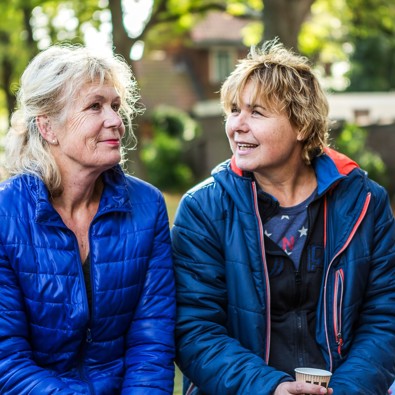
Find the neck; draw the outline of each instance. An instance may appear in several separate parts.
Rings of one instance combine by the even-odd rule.
[[[56,209],[60,209],[72,217],[73,212],[81,209],[85,209],[92,205],[97,205],[100,199],[103,188],[101,177],[96,175],[89,176],[81,174],[77,176],[70,176],[66,175],[62,175],[62,192],[59,196],[52,198],[52,203]]]
[[[285,207],[292,207],[306,200],[313,192],[317,186],[317,182],[314,170],[312,167],[303,163],[299,169],[292,169],[288,172],[276,175],[272,174],[268,177],[259,173],[253,173],[257,182],[262,189],[276,198],[279,202],[280,206]]]
[[[85,177],[69,178],[67,177],[62,179],[63,192],[58,197],[54,197],[52,201],[54,207],[61,217],[66,226],[73,231],[77,239],[81,261],[84,262],[89,253],[89,231],[90,225],[98,210],[100,199],[103,189],[103,184],[100,177],[94,178]]]

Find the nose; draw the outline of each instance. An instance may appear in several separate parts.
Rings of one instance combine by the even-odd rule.
[[[241,112],[239,112],[228,117],[227,122],[227,127],[234,133],[244,133],[248,132],[249,128],[246,118],[246,116]]]
[[[110,108],[106,110],[105,117],[104,126],[107,128],[120,128],[123,124],[122,118],[121,117],[119,113],[112,108]]]

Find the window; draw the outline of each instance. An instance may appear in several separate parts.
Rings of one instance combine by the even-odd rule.
[[[228,76],[234,68],[236,59],[236,53],[234,49],[230,48],[225,48],[218,47],[211,50],[210,59],[210,82],[215,83],[222,83]]]

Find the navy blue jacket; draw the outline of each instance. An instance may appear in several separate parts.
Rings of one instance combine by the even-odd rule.
[[[104,189],[98,211],[89,228],[92,296],[91,312],[88,306],[87,296],[77,240],[50,203],[47,188],[37,177],[26,175],[14,177],[0,184],[0,393],[11,395],[75,395],[79,394],[112,395],[118,394],[149,395],[173,394],[175,300],[174,283],[169,230],[166,209],[162,195],[157,189],[142,181],[124,174],[118,166],[103,174]]]
[[[270,352],[270,287],[265,256],[261,221],[258,211],[256,185],[250,178],[244,177],[231,161],[227,161],[214,170],[211,177],[185,194],[180,204],[172,231],[173,252],[175,263],[178,312],[176,330],[177,362],[185,375],[193,384],[189,386],[187,394],[220,394],[271,395],[280,382],[293,380],[290,376],[267,365]],[[395,224],[387,193],[351,161],[333,150],[327,150],[326,154],[316,158],[313,164],[318,182],[318,195],[323,196],[325,228],[324,233],[325,252],[323,276],[317,310],[316,340],[322,351],[327,367],[333,374],[330,386],[336,395],[351,394],[384,395],[394,379],[395,367]]]

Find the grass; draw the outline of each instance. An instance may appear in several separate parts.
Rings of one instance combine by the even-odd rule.
[[[183,194],[176,194],[166,193],[165,191],[164,196],[169,216],[170,226],[173,224],[175,213],[182,195]]]
[[[175,382],[173,395],[181,395],[182,393],[182,374],[178,368],[176,366],[175,378]]]

